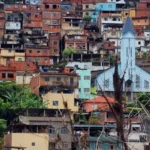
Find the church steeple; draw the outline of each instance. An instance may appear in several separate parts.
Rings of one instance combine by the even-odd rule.
[[[134,35],[136,35],[132,22],[132,21],[128,15],[127,17],[122,30],[122,36],[123,36],[129,32],[133,34]]]
[[[131,79],[132,80],[133,80],[135,65],[135,47],[136,33],[133,26],[132,21],[128,15],[126,19],[126,20],[123,26],[121,37],[121,67],[122,73],[125,72],[126,72],[125,75],[125,80]]]

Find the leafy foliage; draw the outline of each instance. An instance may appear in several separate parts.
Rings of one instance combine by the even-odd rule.
[[[147,57],[147,52],[144,52],[142,56],[143,59],[146,59]]]
[[[19,114],[19,113],[25,109],[30,108],[44,108],[46,107],[46,103],[43,103],[40,97],[35,95],[31,93],[29,87],[27,86],[16,85],[15,82],[3,82],[1,83],[0,84],[0,119],[5,120],[6,120],[7,124],[9,124],[14,121]],[[5,127],[3,123],[3,128]]]
[[[2,138],[4,134],[7,127],[6,122],[6,120],[2,119],[0,119],[0,150],[3,144],[3,143],[2,140],[3,142]]]
[[[139,100],[143,105],[148,104],[146,105],[150,104],[150,93],[138,93],[137,96]]]
[[[94,115],[90,117],[89,120],[89,124],[99,124],[99,119],[97,115]]]
[[[69,47],[65,49],[62,54],[64,58],[66,58],[70,55],[74,53],[74,49],[70,47]]]
[[[85,16],[83,19],[84,21],[89,22],[91,21],[92,17],[90,16]]]

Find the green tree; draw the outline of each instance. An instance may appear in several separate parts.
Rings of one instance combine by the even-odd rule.
[[[65,49],[64,50],[62,54],[63,57],[65,58],[70,57],[68,56],[74,53],[74,49],[70,47],[69,47]]]
[[[40,97],[30,92],[30,88],[27,86],[26,86],[17,85],[13,82],[6,83],[6,82],[3,83],[4,82],[0,83],[0,87],[5,88],[3,89],[0,88],[0,118],[7,120],[8,125],[9,123],[9,122],[13,121],[18,115],[20,111],[21,110],[29,108],[46,108],[47,106],[47,102],[43,103]],[[4,89],[6,90],[7,88],[7,91],[4,91]]]
[[[92,18],[91,16],[86,16],[82,19],[86,22],[90,22]]]
[[[90,117],[89,120],[89,124],[99,124],[99,119],[97,115],[94,115]]]
[[[147,52],[144,52],[142,56],[143,59],[146,59],[147,57]]]
[[[2,144],[3,146],[2,139],[2,138],[4,134],[7,127],[6,122],[6,120],[2,119],[0,119],[0,149],[2,149]]]

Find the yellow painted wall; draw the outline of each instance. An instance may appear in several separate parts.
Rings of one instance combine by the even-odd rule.
[[[1,49],[1,56],[14,57],[15,55],[15,50],[11,50],[11,51],[10,53],[8,49]]]
[[[4,144],[6,147],[9,143],[10,145],[8,146],[13,146],[26,147],[26,149],[24,150],[48,150],[49,144],[49,136],[48,134],[38,133],[33,133],[35,134],[29,133],[14,133],[6,135],[5,134],[4,140]],[[35,143],[35,146],[32,146],[32,143]],[[13,150],[15,149],[11,149],[9,150]]]
[[[96,4],[94,3],[86,3],[88,4],[83,4],[83,10],[89,10],[96,9]],[[88,8],[86,8],[86,5],[88,5]]]
[[[30,84],[32,77],[33,76],[26,76],[20,75],[16,75],[16,84]]]
[[[122,11],[123,22],[125,22],[127,15],[127,13],[130,17],[131,18],[135,17],[136,13],[135,9],[127,9]]]
[[[8,56],[3,57],[5,56],[1,56],[0,61],[0,65],[6,65],[7,59]],[[11,59],[8,61],[14,61],[15,60],[14,57],[8,57]]]
[[[48,101],[48,108],[55,109],[65,109],[63,102],[63,98],[64,96],[64,100],[68,103],[68,109],[71,109],[71,111],[78,111],[78,106],[75,106],[74,101],[74,93],[70,94],[56,93],[50,93],[50,92],[42,96],[43,98],[44,103],[46,101]],[[54,106],[53,103],[53,101],[58,101],[58,106]]]

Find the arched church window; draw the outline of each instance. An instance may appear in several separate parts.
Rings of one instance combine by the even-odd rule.
[[[132,58],[132,46],[130,49],[130,55]]]
[[[108,79],[104,81],[104,84],[105,88],[109,88],[109,79]]]
[[[145,80],[144,81],[144,87],[145,89],[149,89],[149,82]]]
[[[140,76],[136,75],[136,88],[140,88]]]
[[[128,57],[128,47],[126,47],[126,57]]]

